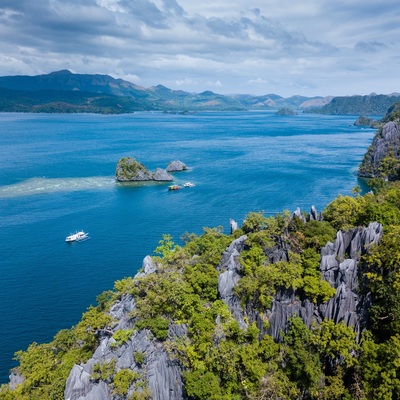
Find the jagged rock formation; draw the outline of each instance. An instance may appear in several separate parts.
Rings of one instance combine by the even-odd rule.
[[[324,304],[315,304],[307,300],[300,300],[293,289],[282,289],[274,296],[271,309],[263,316],[250,307],[243,308],[234,292],[234,288],[239,280],[241,266],[239,262],[239,256],[245,245],[246,236],[242,236],[231,244],[223,255],[221,264],[219,268],[220,272],[218,289],[220,296],[228,305],[232,313],[242,328],[246,328],[245,319],[251,322],[256,321],[258,327],[262,333],[271,335],[275,340],[279,340],[281,333],[286,330],[289,318],[294,315],[298,315],[309,328],[314,320],[318,323],[326,319],[330,319],[337,323],[342,321],[348,326],[353,326],[358,336],[365,325],[369,300],[368,296],[364,298],[358,294],[358,261],[372,243],[378,243],[383,235],[382,225],[374,222],[365,227],[358,228],[343,232],[339,231],[334,242],[328,244],[322,249],[320,267],[323,277],[336,291],[336,295]],[[268,254],[270,262],[286,261],[288,256],[284,243],[281,243]],[[264,325],[265,317],[269,323],[269,328],[265,329]]]
[[[151,181],[173,181],[174,178],[164,170],[158,167],[153,174],[143,165],[136,160],[131,157],[123,157],[118,161],[116,169],[116,180],[119,182],[128,182]]]
[[[236,221],[232,219],[230,219],[230,222],[231,234],[238,229],[238,225]]]
[[[299,316],[308,327],[327,319],[332,320],[336,323],[342,322],[354,328],[359,337],[366,324],[370,302],[369,295],[360,295],[358,291],[359,261],[361,256],[367,252],[370,245],[379,242],[383,233],[380,223],[374,222],[365,227],[356,228],[345,232],[339,231],[333,243],[329,242],[321,251],[320,268],[323,278],[336,290],[336,294],[326,303],[315,303],[298,295],[294,289],[279,289],[272,300],[271,307],[265,313],[261,313],[248,304],[244,306],[235,293],[235,288],[240,280],[242,267],[240,260],[241,252],[246,249],[247,236],[243,235],[231,242],[222,255],[218,270],[218,295],[228,306],[241,329],[245,330],[255,321],[262,335],[269,334],[278,342],[281,338],[281,333],[287,329],[289,319],[294,315]],[[115,324],[102,332],[100,344],[90,360],[83,364],[73,366],[67,381],[65,391],[65,400],[120,400],[124,398],[113,393],[108,385],[107,379],[94,379],[95,366],[104,363],[115,362],[115,371],[126,369],[137,372],[143,381],[147,381],[153,400],[179,400],[185,398],[183,383],[183,368],[177,360],[171,359],[164,343],[188,336],[187,326],[170,322],[167,342],[159,341],[147,329],[133,330],[137,319],[132,316],[135,309],[135,301],[131,294],[126,294],[113,304],[109,312]],[[266,250],[267,263],[274,263],[289,260],[289,245],[281,238],[275,246]],[[134,278],[139,278],[149,274],[157,273],[159,267],[151,257],[147,256],[143,262],[142,269]],[[112,336],[115,331],[132,329],[132,334],[125,343],[116,345],[116,341]],[[309,219],[320,219],[316,209],[312,207]],[[134,361],[136,352],[143,354],[143,362]],[[132,384],[128,392],[128,397],[136,390],[143,390]],[[302,215],[297,209],[295,215]]]
[[[166,170],[168,172],[177,172],[182,171],[187,169],[187,166],[182,162],[178,160],[176,160],[169,163]]]
[[[154,173],[153,175],[153,179],[156,181],[172,181],[173,179],[173,177],[164,170],[160,168],[157,168]]]
[[[372,144],[369,148],[358,171],[358,175],[362,177],[372,178],[381,176],[380,168],[382,164],[382,160],[387,157],[390,156],[400,160],[399,148],[400,150],[400,125],[399,121],[389,121],[377,132],[373,140]]]
[[[136,321],[131,316],[135,308],[135,301],[131,295],[125,295],[111,307],[109,314],[116,322],[109,332],[104,333],[99,346],[89,361],[84,364],[73,367],[67,380],[64,395],[65,400],[96,400],[121,399],[126,398],[113,394],[105,381],[93,379],[93,373],[96,365],[107,363],[114,361],[116,371],[127,369],[137,372],[142,376],[142,380],[147,383],[154,400],[178,400],[183,398],[182,367],[176,362],[171,360],[162,343],[155,339],[149,330],[145,329],[134,331],[128,341],[120,346],[115,346],[116,340],[109,335],[119,330],[132,329]],[[186,334],[187,330],[185,325],[176,325],[171,323],[169,327],[168,340],[174,340]],[[137,277],[156,272],[157,266],[148,255],[143,262],[142,271],[135,276]],[[138,363],[133,355],[138,352],[144,356],[144,363]],[[127,395],[131,396],[134,390],[139,390],[133,384]]]
[[[314,205],[312,205],[308,216],[308,220],[322,221],[323,219],[322,212],[318,213]],[[299,218],[303,223],[307,222],[307,218],[306,217],[301,211],[299,207],[298,206],[294,212],[293,212],[292,216],[295,217]]]
[[[239,298],[234,294],[233,290],[240,278],[240,272],[241,266],[238,258],[241,252],[244,248],[244,244],[248,236],[244,235],[233,241],[222,256],[222,260],[220,265],[218,268],[219,273],[218,284],[218,290],[220,297],[229,307],[234,317],[239,323],[240,327],[244,329],[248,327],[244,320],[244,313],[240,304]]]

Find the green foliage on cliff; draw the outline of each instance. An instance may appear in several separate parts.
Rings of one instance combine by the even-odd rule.
[[[64,399],[65,382],[73,365],[87,361],[92,355],[99,342],[97,333],[102,329],[107,329],[112,319],[98,307],[91,307],[87,312],[83,314],[82,319],[76,326],[68,330],[62,330],[55,336],[53,341],[47,344],[32,343],[26,351],[18,351],[15,356],[19,363],[18,371],[25,379],[15,390],[11,391],[4,385],[0,390],[0,399],[14,399],[23,400],[27,399],[60,400]]]
[[[76,326],[59,332],[50,344],[34,344],[16,354],[19,364],[18,370],[25,380],[12,391],[4,385],[0,390],[0,399],[62,399],[66,379],[73,365],[87,361],[99,343],[100,334],[113,336],[116,347],[124,345],[137,330],[148,329],[160,346],[164,346],[173,362],[179,363],[183,367],[186,396],[192,400],[219,399],[294,399],[356,399],[360,400],[400,398],[400,243],[400,183],[394,182],[383,187],[375,194],[340,196],[329,204],[324,212],[325,221],[304,221],[285,212],[267,218],[263,213],[253,212],[248,215],[242,227],[232,235],[225,235],[220,228],[206,228],[201,235],[185,234],[183,247],[176,245],[170,235],[163,235],[153,259],[158,270],[154,273],[141,275],[134,279],[128,277],[115,282],[114,288],[97,296],[98,306],[89,308]],[[316,321],[309,329],[297,315],[290,319],[288,328],[276,343],[266,332],[269,326],[268,315],[276,292],[290,291],[297,301],[307,300],[321,306],[336,293],[321,276],[319,265],[321,247],[334,240],[337,229],[350,229],[376,220],[384,224],[385,233],[379,245],[372,245],[360,261],[364,273],[359,275],[360,294],[368,295],[371,300],[370,317],[367,328],[359,341],[355,332],[341,323],[336,325],[331,321]],[[242,328],[218,294],[218,269],[223,253],[232,241],[245,233],[244,247],[239,256],[241,277],[235,290],[243,306],[260,314],[257,323],[245,319],[246,329]],[[91,379],[105,381],[114,395],[126,398],[130,390],[144,385],[143,391],[134,393],[132,398],[151,398],[142,375],[126,369],[117,370],[115,362],[96,364]],[[108,313],[111,304],[127,295],[134,296],[136,307],[131,315],[135,322],[134,328],[113,332],[113,322]],[[168,335],[171,324],[187,326],[187,334],[177,340]],[[146,361],[145,354],[136,352],[133,356],[136,363],[142,366]],[[279,247],[280,261],[274,262]]]
[[[117,162],[116,172],[116,176],[117,180],[122,181],[139,180],[147,180],[152,179],[152,174],[144,165],[140,163],[132,157],[123,157]]]

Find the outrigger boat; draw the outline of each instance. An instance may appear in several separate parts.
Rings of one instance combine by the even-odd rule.
[[[170,190],[177,190],[181,189],[181,186],[177,185],[171,185],[167,188]]]
[[[77,231],[77,232],[66,237],[65,241],[68,242],[72,242],[77,241],[75,242],[83,241],[89,239],[89,234],[83,231]]]

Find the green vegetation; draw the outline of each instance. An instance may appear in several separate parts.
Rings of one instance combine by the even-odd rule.
[[[152,174],[144,165],[140,163],[136,160],[131,157],[123,157],[118,161],[116,169],[116,176],[117,180],[121,181],[140,180],[148,180],[152,179]]]
[[[284,212],[268,218],[261,212],[250,212],[242,226],[229,237],[219,228],[205,228],[200,236],[187,233],[182,238],[184,246],[177,246],[170,235],[163,235],[153,257],[158,272],[133,278],[127,277],[115,282],[114,288],[97,296],[98,307],[90,307],[76,326],[59,332],[50,344],[32,344],[27,350],[15,353],[19,363],[18,372],[26,379],[12,391],[5,384],[0,390],[0,399],[62,399],[66,379],[72,366],[88,360],[99,343],[99,333],[108,334],[115,349],[129,341],[135,330],[148,329],[159,346],[164,346],[172,360],[182,365],[186,394],[190,400],[273,399],[303,399],[312,400],[353,399],[359,400],[400,398],[400,234],[400,182],[387,182],[380,180],[375,192],[361,196],[357,187],[353,196],[339,196],[328,205],[323,213],[325,220],[305,222]],[[320,307],[335,295],[335,291],[322,277],[319,268],[321,248],[329,241],[333,241],[337,230],[353,229],[375,220],[383,224],[385,233],[379,245],[371,245],[359,262],[359,291],[371,300],[368,323],[360,338],[350,327],[328,320],[315,322],[311,327],[306,326],[300,317],[295,315],[290,319],[287,331],[282,333],[279,342],[264,332],[269,328],[268,314],[277,291],[291,292],[296,301],[308,300]],[[218,268],[223,253],[230,244],[241,235],[246,235],[243,251],[238,256],[241,278],[234,290],[244,308],[259,314],[258,325],[249,317],[245,318],[247,329],[242,329],[227,305],[218,296]],[[116,368],[115,359],[95,365],[91,379],[95,382],[101,380],[107,384],[113,396],[134,399],[151,399],[141,368],[145,369],[146,354],[135,350],[133,357],[140,372]],[[113,332],[113,322],[108,312],[114,301],[128,295],[134,296],[136,307],[130,316],[135,322],[134,327]],[[187,334],[177,339],[169,335],[171,324],[187,326]],[[279,248],[279,261],[274,261]]]
[[[116,96],[110,94],[68,90],[50,90],[28,91],[12,90],[0,88],[0,112],[18,112],[41,113],[84,113],[113,114],[132,113],[135,111],[146,110],[149,106],[148,102],[142,99],[140,100],[125,96]]]
[[[133,334],[134,330],[132,329],[126,329],[124,330],[119,330],[114,333],[112,337],[115,341],[110,345],[112,348],[116,348],[119,347],[125,343],[127,343],[130,338]]]
[[[339,96],[332,99],[329,103],[318,109],[313,109],[307,110],[310,112],[335,115],[384,115],[390,106],[391,107],[395,101],[399,101],[399,96],[394,97],[387,95],[370,95],[362,96],[356,95],[354,96]]]

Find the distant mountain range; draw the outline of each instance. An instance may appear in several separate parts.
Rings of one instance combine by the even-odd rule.
[[[74,74],[67,70],[63,70],[44,75],[32,76],[6,76],[0,77],[0,112],[39,112],[116,114],[147,110],[154,110],[168,112],[192,112],[209,110],[220,111],[271,110],[286,108],[333,114],[370,114],[383,115],[391,104],[400,99],[400,94],[384,95],[356,96],[342,98],[338,97],[314,97],[294,96],[287,98],[274,94],[267,94],[262,96],[244,95],[223,95],[208,91],[200,93],[191,93],[179,90],[173,90],[161,85],[145,88],[121,79],[116,79],[108,75],[90,74]]]

